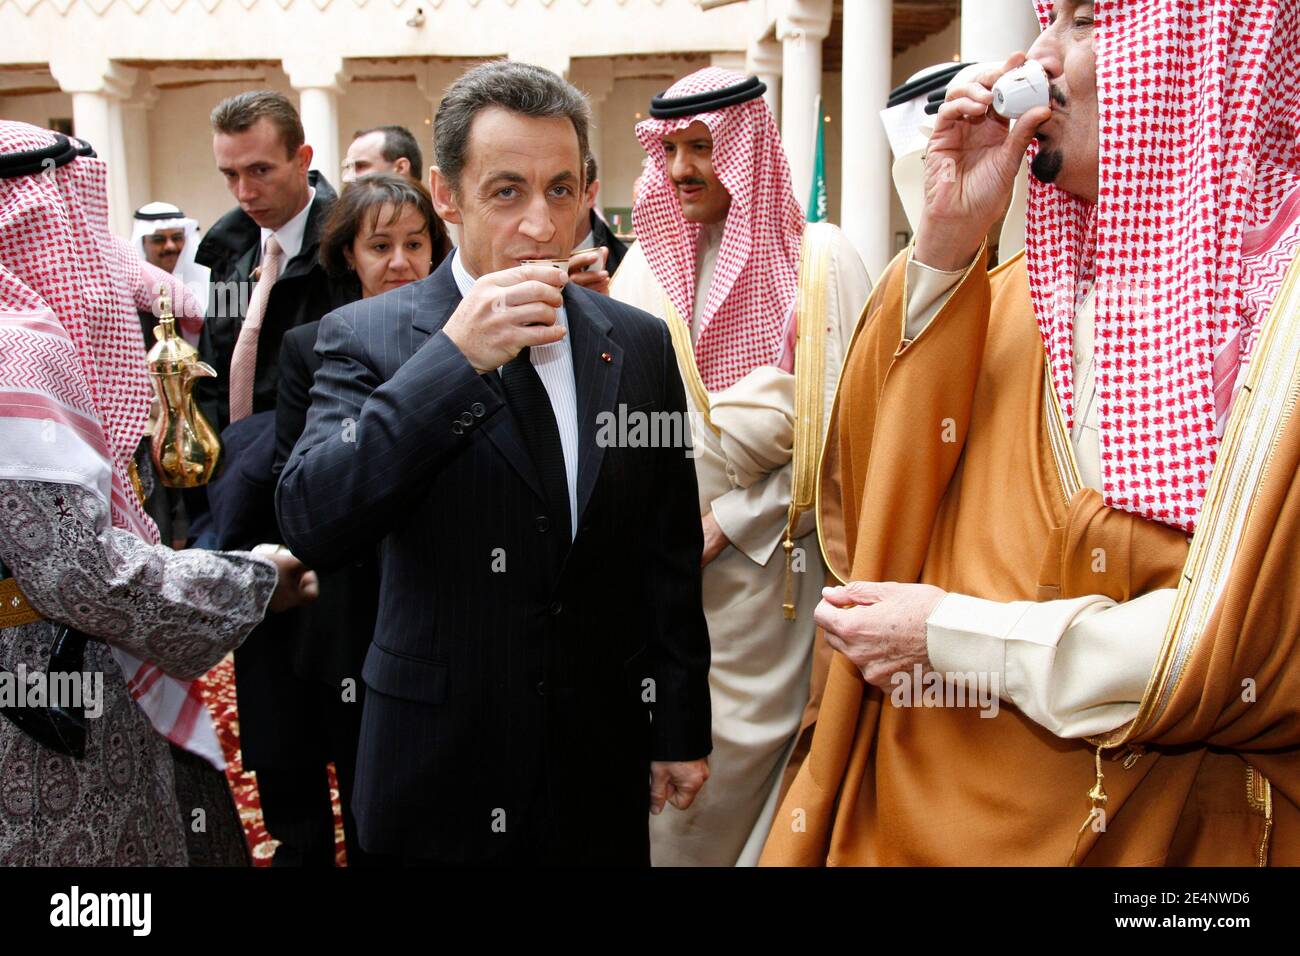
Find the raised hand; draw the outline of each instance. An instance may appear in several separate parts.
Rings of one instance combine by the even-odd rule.
[[[953,272],[969,265],[993,225],[1005,214],[1025,152],[1040,126],[1051,117],[1051,107],[1038,107],[1024,114],[1014,126],[991,109],[993,84],[1005,73],[1025,63],[1025,54],[1016,52],[1000,68],[983,73],[972,82],[950,89],[937,115],[934,132],[927,146],[925,164],[925,204],[913,254],[917,261],[937,269]]]
[[[541,346],[561,340],[566,333],[563,327],[556,326],[558,311],[563,302],[561,291],[570,278],[564,271],[547,266],[525,265],[482,276],[455,311],[442,330],[480,373],[498,368],[513,359],[526,346]]]

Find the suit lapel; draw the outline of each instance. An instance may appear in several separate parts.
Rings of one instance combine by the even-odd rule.
[[[425,340],[443,327],[462,300],[452,269],[452,256],[448,255],[438,269],[423,281],[424,293],[416,305],[416,310],[412,320],[411,355],[424,344]],[[541,482],[514,415],[507,406],[506,413],[493,415],[482,426],[482,430],[543,503],[547,500]]]
[[[599,309],[597,297],[593,294],[580,295],[569,285],[564,293],[570,336],[578,414],[579,434],[578,474],[576,486],[577,512],[579,522],[593,493],[605,450],[596,442],[597,420],[602,412],[614,413],[623,360],[623,349],[611,335],[613,326]]]

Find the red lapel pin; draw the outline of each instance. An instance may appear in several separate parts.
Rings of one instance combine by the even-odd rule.
[[[612,358],[611,353],[606,352],[601,353],[601,358],[604,362],[608,363],[612,363]]]

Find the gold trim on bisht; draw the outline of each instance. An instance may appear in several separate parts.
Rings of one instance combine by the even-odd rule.
[[[783,616],[787,621],[796,619],[793,568],[793,534],[800,515],[815,505],[819,464],[825,432],[825,344],[827,333],[827,286],[834,230],[823,224],[810,224],[805,227],[801,248],[796,319],[795,376],[795,425],[792,460],[791,498],[783,544],[786,572]]]

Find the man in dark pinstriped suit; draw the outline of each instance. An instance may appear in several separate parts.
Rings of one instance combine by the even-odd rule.
[[[648,864],[647,812],[689,805],[706,780],[710,744],[709,646],[700,593],[701,536],[694,471],[686,448],[607,439],[610,416],[686,416],[684,389],[663,322],[571,283],[564,271],[521,261],[567,257],[580,206],[587,141],[586,104],[575,89],[548,71],[515,63],[492,63],[473,69],[447,91],[435,122],[438,158],[431,182],[439,214],[461,226],[462,244],[429,279],[339,309],[323,319],[316,348],[321,360],[306,426],[280,481],[276,508],[286,544],[307,564],[325,570],[378,543],[383,568],[378,620],[361,675],[368,685],[353,802],[363,848],[415,863]]]

